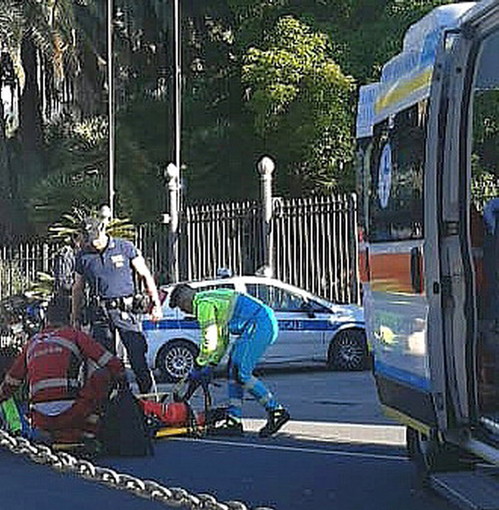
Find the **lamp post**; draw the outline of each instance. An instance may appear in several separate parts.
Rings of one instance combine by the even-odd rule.
[[[169,215],[166,219],[169,224],[168,246],[170,281],[174,283],[179,281],[178,247],[179,210],[179,180],[180,172],[177,166],[173,163],[169,163],[166,170],[166,176],[168,180],[169,202]]]
[[[181,84],[182,77],[181,60],[181,17],[179,0],[174,0],[174,50],[175,54],[174,63],[175,68],[174,71],[174,129],[175,136],[174,153],[174,158],[173,160],[177,168],[180,172],[181,164]]]
[[[174,59],[173,82],[174,80],[173,109],[174,114],[173,125],[174,141],[173,145],[172,158],[173,162],[169,163],[166,170],[165,175],[167,179],[167,183],[169,198],[169,214],[164,215],[163,223],[169,223],[168,246],[168,262],[169,278],[171,282],[175,283],[179,281],[179,258],[178,241],[180,198],[181,141],[181,31],[181,25],[179,0],[173,0],[173,37]]]
[[[113,0],[107,0],[107,51],[108,99],[108,121],[109,125],[108,136],[108,200],[112,217],[114,214],[114,208],[115,186],[114,180],[115,162],[115,99],[113,44]]]
[[[257,165],[258,171],[260,175],[261,187],[261,197],[263,209],[263,235],[265,275],[271,277],[274,271],[273,252],[272,220],[273,214],[272,187],[272,177],[275,167],[274,161],[269,156],[264,156],[259,161]]]

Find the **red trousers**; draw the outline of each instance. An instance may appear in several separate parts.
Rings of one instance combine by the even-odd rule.
[[[103,368],[96,371],[90,376],[78,395],[73,405],[68,409],[59,415],[53,416],[47,416],[35,410],[31,412],[32,423],[33,427],[49,433],[53,441],[58,442],[75,442],[80,441],[84,438],[95,438],[99,425],[100,413],[108,396],[111,385],[111,374],[107,369]]]

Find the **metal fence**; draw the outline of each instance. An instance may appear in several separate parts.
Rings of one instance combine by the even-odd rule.
[[[274,199],[270,234],[272,240],[275,277],[337,302],[344,303],[359,303],[359,284],[357,276],[357,205],[355,195],[342,194],[300,199]],[[265,229],[263,224],[261,203],[256,201],[244,201],[190,206],[186,208],[182,217],[179,237],[180,271],[181,279],[196,280],[215,276],[217,268],[230,268],[235,275],[254,274],[263,267],[265,258]],[[154,270],[159,281],[166,282],[168,273],[167,233],[164,225],[142,227],[139,237],[143,251]]]
[[[184,279],[199,279],[215,275],[218,268],[229,268],[236,275],[254,274],[263,263],[263,250],[261,208],[258,202],[244,201],[195,206],[187,207],[181,223],[180,245],[179,250],[181,254],[181,274]]]
[[[39,278],[40,272],[51,274],[54,255],[58,248],[57,245],[39,241],[30,243],[26,242],[5,246],[0,246],[0,299],[19,293],[26,289]]]
[[[137,246],[141,251],[156,281],[161,284],[168,281],[169,268],[168,253],[168,229],[167,225],[161,224],[142,224],[137,229],[136,242]]]
[[[278,200],[274,202],[273,234],[275,267],[273,273],[278,278],[338,303],[358,303],[360,299],[359,290],[357,254],[357,205],[355,195],[332,195],[302,199]]]
[[[339,303],[355,303],[359,301],[359,286],[357,276],[356,240],[357,208],[355,195],[333,195],[311,198],[273,200],[273,215],[269,234],[272,240],[275,277]],[[262,268],[265,258],[265,229],[262,219],[262,206],[257,200],[188,206],[182,215],[179,239],[180,267],[181,278],[187,280],[214,277],[218,268],[230,268],[235,275],[252,275]],[[49,274],[58,246],[46,243],[26,243],[1,248],[0,275],[0,299],[18,292],[35,281],[40,270]],[[158,283],[167,283],[169,271],[168,256],[168,225],[149,224],[138,227],[136,240]]]

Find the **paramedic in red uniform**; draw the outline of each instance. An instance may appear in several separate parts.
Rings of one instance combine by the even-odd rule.
[[[114,383],[126,382],[124,366],[121,361],[86,334],[67,325],[68,320],[67,301],[56,300],[50,304],[47,310],[47,326],[29,340],[7,373],[0,387],[0,402],[9,398],[26,379],[28,386],[31,423],[35,430],[46,433],[53,442],[73,442],[95,438],[98,429],[99,413]],[[79,381],[79,375],[83,364],[91,359],[97,367],[82,385]]]

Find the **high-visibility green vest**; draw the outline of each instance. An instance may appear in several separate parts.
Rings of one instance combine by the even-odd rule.
[[[0,409],[7,427],[8,431],[12,433],[17,433],[21,431],[22,427],[21,419],[19,411],[15,401],[12,397],[5,401],[0,404]]]
[[[194,298],[193,303],[194,313],[200,325],[202,338],[200,353],[196,361],[199,365],[203,366],[208,364],[217,365],[223,357],[229,345],[229,340],[228,323],[231,318],[235,303],[239,295],[236,291],[229,289],[218,289],[213,290],[197,292]]]

